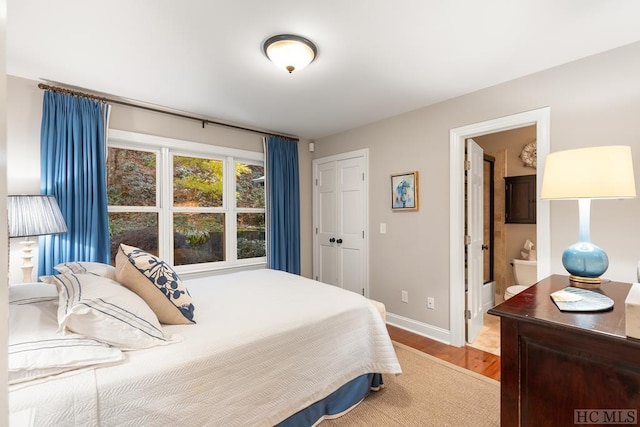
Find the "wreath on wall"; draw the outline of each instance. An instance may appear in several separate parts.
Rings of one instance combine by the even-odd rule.
[[[519,156],[522,160],[524,165],[528,167],[537,168],[537,145],[535,140],[533,142],[526,144],[523,148]]]

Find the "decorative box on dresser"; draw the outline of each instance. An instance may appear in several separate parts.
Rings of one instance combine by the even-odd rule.
[[[550,294],[571,285],[568,276],[552,275],[488,311],[501,318],[501,425],[505,427],[518,426],[569,426],[599,422],[594,424],[637,424],[640,411],[640,340],[625,337],[625,299],[632,284],[611,281],[601,284],[600,291],[615,301],[613,309],[605,312],[561,312],[550,298]]]

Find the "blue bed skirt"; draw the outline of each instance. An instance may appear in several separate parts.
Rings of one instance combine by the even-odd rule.
[[[276,427],[301,427],[312,426],[325,416],[339,414],[347,410],[355,405],[367,396],[370,390],[378,390],[383,384],[382,375],[378,373],[374,373],[362,375],[345,384],[325,398],[292,415],[277,425]]]

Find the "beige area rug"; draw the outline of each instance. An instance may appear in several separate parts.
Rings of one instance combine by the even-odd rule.
[[[483,326],[473,343],[466,345],[475,348],[500,356],[500,318],[497,316],[485,313],[483,316]]]
[[[387,374],[383,376],[385,387],[377,392],[373,392],[353,410],[339,418],[321,422],[319,427],[340,426],[365,426],[369,427],[416,426],[424,427],[431,426],[465,426],[476,427],[500,425],[500,387],[499,382],[456,366],[398,343],[394,343],[403,373],[397,376]]]

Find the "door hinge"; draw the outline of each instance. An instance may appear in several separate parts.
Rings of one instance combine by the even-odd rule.
[[[465,310],[465,318],[466,320],[470,320],[471,318],[471,311],[469,310]]]
[[[365,179],[365,175],[363,171],[362,176],[362,181],[366,180]]]
[[[318,186],[318,179],[315,179],[315,186]]]
[[[362,237],[364,240],[365,237],[365,233],[363,229],[362,231]]]
[[[465,171],[469,171],[471,168],[471,162],[469,161],[465,161],[464,164],[464,169]]]
[[[469,235],[465,235],[464,241],[465,245],[469,245],[471,242],[471,237]]]
[[[365,293],[364,291],[365,291],[363,287],[362,289],[362,294],[364,297]]]
[[[315,234],[318,234],[318,229],[316,226],[315,230]]]

